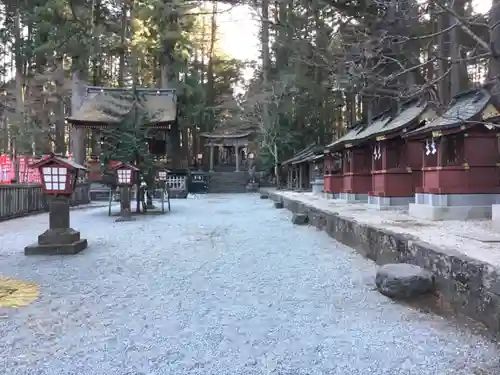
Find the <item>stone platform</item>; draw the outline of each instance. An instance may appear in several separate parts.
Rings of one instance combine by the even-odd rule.
[[[493,229],[491,220],[449,221],[440,222],[421,220],[410,217],[406,211],[380,211],[364,203],[347,203],[337,202],[307,193],[302,193],[265,189],[271,200],[283,202],[285,208],[294,213],[308,214],[309,224],[325,231],[338,241],[355,249],[379,264],[398,262],[410,263],[426,268],[435,274],[437,291],[441,302],[448,305],[476,320],[480,321],[493,331],[500,332],[500,234]]]

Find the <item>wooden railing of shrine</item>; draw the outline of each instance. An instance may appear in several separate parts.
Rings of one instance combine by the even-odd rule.
[[[48,211],[48,202],[47,198],[42,191],[41,185],[37,184],[28,185],[12,184],[7,185],[0,185],[0,221],[11,219],[37,213]],[[80,183],[77,186],[71,198],[71,206],[75,206],[90,203],[89,195],[90,183]]]

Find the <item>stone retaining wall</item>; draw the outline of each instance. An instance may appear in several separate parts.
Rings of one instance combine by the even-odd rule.
[[[307,205],[299,201],[263,189],[262,192],[268,194],[270,199],[283,202],[284,207],[294,213],[308,214],[309,223],[319,229],[326,231],[329,235],[343,244],[353,248],[378,264],[397,262],[414,264],[426,268],[434,273],[436,280],[436,286],[441,302],[474,319],[483,323],[496,334],[500,333],[500,271],[493,266],[468,257],[454,250],[438,248],[428,243],[423,242],[410,235],[403,235],[356,222],[355,220],[344,218],[335,213],[321,210]]]

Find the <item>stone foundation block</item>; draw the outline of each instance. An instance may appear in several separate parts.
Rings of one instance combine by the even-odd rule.
[[[69,244],[47,244],[45,245],[35,244],[25,247],[24,252],[25,255],[71,255],[76,254],[87,248],[88,244],[86,239],[81,239],[77,241]]]
[[[498,232],[500,229],[500,204],[493,204],[492,207],[492,225]]]
[[[291,220],[294,225],[304,225],[308,223],[308,216],[304,214],[293,214],[292,220]]]

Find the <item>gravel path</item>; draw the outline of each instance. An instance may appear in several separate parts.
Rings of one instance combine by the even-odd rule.
[[[90,248],[74,257],[24,257],[21,250],[46,228],[47,216],[41,215],[0,223],[0,274],[41,284],[41,296],[34,304],[17,310],[0,310],[0,374],[93,375],[199,374],[210,375],[298,374],[387,375],[463,375],[500,373],[498,349],[487,340],[459,328],[440,317],[419,312],[393,302],[373,290],[374,265],[315,229],[306,227],[292,228],[288,212],[275,210],[269,201],[261,201],[257,195],[217,195],[173,201],[173,213],[163,216],[142,217],[135,222],[116,223],[106,215],[106,209],[99,208],[72,212],[72,226],[89,240]]]

